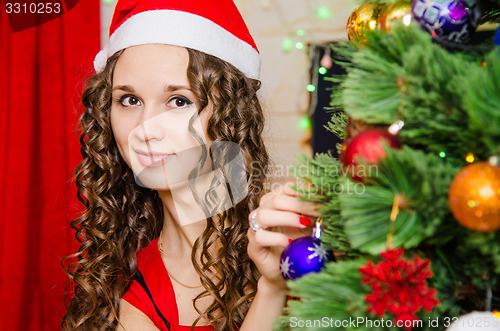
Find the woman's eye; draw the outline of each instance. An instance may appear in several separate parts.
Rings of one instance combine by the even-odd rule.
[[[182,108],[191,105],[192,103],[193,102],[188,99],[184,97],[178,96],[171,99],[172,100],[168,103],[172,103],[175,107],[180,108]]]
[[[124,95],[118,100],[121,105],[125,107],[130,106],[136,106],[140,104],[140,100],[136,97],[131,95]]]

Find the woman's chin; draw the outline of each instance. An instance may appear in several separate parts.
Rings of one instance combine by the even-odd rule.
[[[170,186],[168,182],[163,173],[158,174],[147,170],[143,170],[138,174],[134,172],[135,181],[139,186],[148,188],[154,190],[160,191],[169,190]]]
[[[138,185],[144,187],[154,190],[159,191],[167,191],[176,190],[188,187],[189,183],[187,179],[184,181],[170,181],[164,175],[163,171],[156,171],[149,169],[144,169],[140,174],[134,173],[135,180]]]

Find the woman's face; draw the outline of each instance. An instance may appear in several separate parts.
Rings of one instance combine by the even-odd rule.
[[[206,130],[210,109],[205,110],[198,115],[199,102],[190,87],[187,77],[187,70],[189,58],[187,50],[181,47],[157,44],[128,47],[118,59],[114,72],[112,86],[111,122],[113,133],[121,155],[139,179],[142,185],[153,189],[162,190],[171,188],[177,184],[186,183],[188,175],[200,158],[201,152],[200,144],[188,130],[190,118],[195,117],[193,127],[206,143]]]

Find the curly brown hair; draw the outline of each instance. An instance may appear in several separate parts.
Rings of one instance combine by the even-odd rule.
[[[80,118],[81,134],[80,141],[83,160],[75,170],[78,198],[85,207],[85,212],[70,224],[76,232],[75,236],[80,245],[78,252],[62,259],[63,268],[70,278],[70,285],[74,287],[74,293],[61,324],[63,330],[113,330],[119,323],[118,313],[119,301],[130,285],[137,271],[136,253],[158,237],[163,225],[163,215],[162,204],[156,191],[138,185],[134,179],[134,175],[121,156],[114,139],[110,124],[111,92],[114,69],[122,50],[109,58],[104,70],[89,78],[81,99],[86,109]],[[191,259],[205,289],[194,299],[193,306],[201,316],[193,323],[192,329],[203,316],[218,330],[233,330],[241,325],[256,292],[259,272],[248,256],[246,249],[248,241],[246,234],[248,227],[247,217],[250,211],[257,207],[259,198],[262,193],[269,158],[262,139],[264,116],[257,94],[260,87],[260,81],[248,78],[236,68],[218,58],[188,48],[189,60],[187,76],[191,86],[200,103],[200,112],[209,105],[213,105],[213,113],[208,122],[207,135],[213,142],[222,141],[234,142],[240,147],[246,164],[243,174],[246,178],[248,192],[244,199],[232,208],[213,217],[208,217],[205,230],[193,245]],[[196,303],[199,298],[210,296],[214,299],[205,312],[198,309]],[[77,261],[65,266],[64,261],[75,257]]]

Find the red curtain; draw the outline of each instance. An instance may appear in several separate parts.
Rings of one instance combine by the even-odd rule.
[[[75,252],[76,246],[73,232],[69,227],[69,223],[81,209],[76,199],[72,172],[80,158],[77,134],[75,130],[77,119],[82,110],[80,98],[85,78],[93,73],[92,61],[100,46],[99,0],[81,0],[64,15],[36,27],[13,33],[3,0],[0,5],[0,244],[0,330],[58,330],[61,318],[64,313],[64,295],[67,279],[60,264],[61,258]]]

